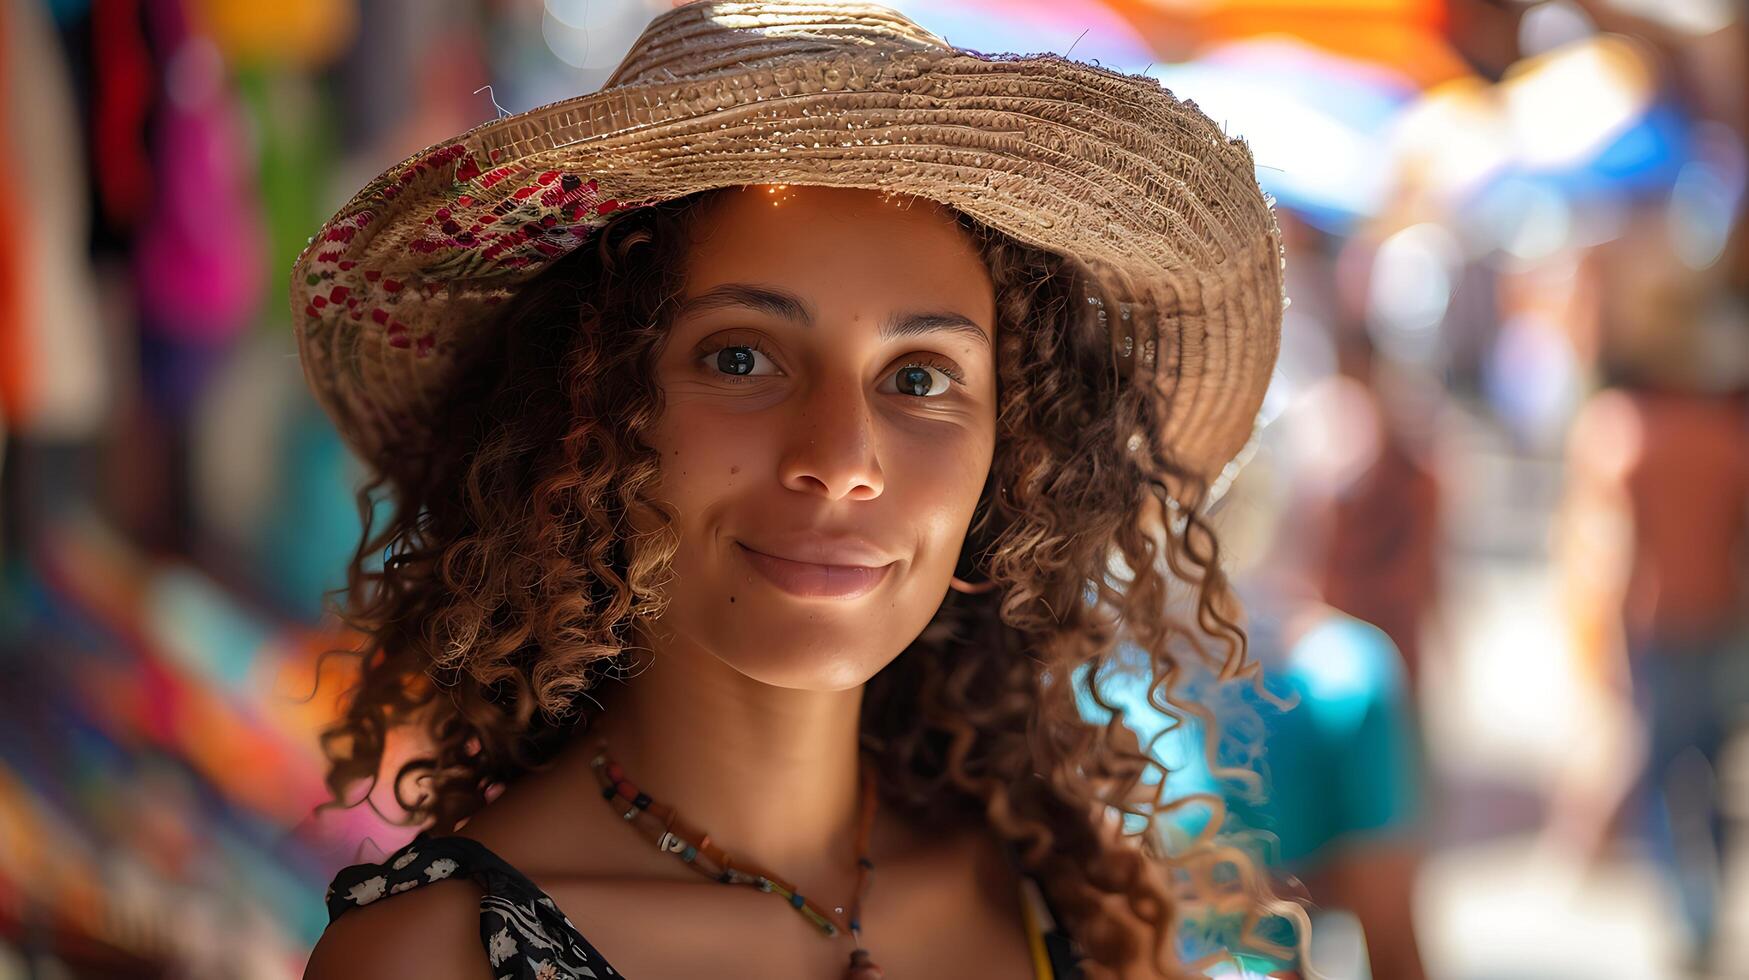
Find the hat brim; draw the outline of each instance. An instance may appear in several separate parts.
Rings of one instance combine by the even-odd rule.
[[[372,463],[428,444],[426,423],[490,320],[490,309],[551,261],[582,244],[615,211],[711,189],[765,183],[855,187],[906,193],[948,205],[1024,243],[1074,257],[1103,279],[1115,361],[1129,378],[1149,378],[1167,402],[1163,438],[1180,464],[1211,483],[1248,441],[1276,358],[1283,305],[1281,238],[1247,146],[1153,81],[1050,55],[988,56],[948,49],[790,57],[693,79],[619,86],[489,122],[414,155],[378,176],[326,223],[294,265],[291,293],[294,330],[308,382],[353,448]]]

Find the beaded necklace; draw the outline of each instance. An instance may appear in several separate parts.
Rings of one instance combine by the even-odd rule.
[[[848,930],[857,946],[851,953],[843,980],[882,980],[884,974],[861,943],[860,912],[873,864],[868,855],[868,841],[877,801],[873,769],[865,757],[861,764],[861,808],[856,840],[858,867],[855,891],[846,917],[842,907],[835,907],[831,915],[804,897],[792,883],[747,862],[736,863],[706,835],[679,819],[675,810],[643,793],[606,754],[607,740],[600,738],[591,765],[601,786],[602,798],[617,810],[616,800],[627,808],[620,814],[660,850],[671,853],[703,875],[725,884],[745,884],[783,897],[788,904],[829,938]]]

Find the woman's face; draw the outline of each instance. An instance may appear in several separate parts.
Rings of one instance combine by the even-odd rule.
[[[661,499],[674,507],[679,540],[668,610],[655,626],[667,649],[694,648],[761,682],[792,689],[842,690],[864,683],[912,642],[938,611],[993,459],[996,395],[993,284],[974,244],[946,212],[929,202],[860,190],[777,185],[724,191],[698,217],[686,266],[686,283],[657,372],[666,411],[648,440],[661,454]]]

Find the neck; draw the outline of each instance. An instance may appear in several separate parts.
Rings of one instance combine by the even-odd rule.
[[[843,880],[855,862],[855,837],[860,804],[859,739],[862,686],[836,692],[778,688],[746,677],[697,646],[678,639],[653,653],[644,653],[628,672],[629,680],[606,699],[607,707],[585,738],[607,737],[609,755],[639,789],[677,812],[680,819],[708,835],[739,867],[749,862],[806,890],[811,883]]]

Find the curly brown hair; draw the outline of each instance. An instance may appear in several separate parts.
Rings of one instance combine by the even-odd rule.
[[[1144,953],[1162,977],[1195,977],[1171,948],[1186,903],[1203,901],[1210,858],[1230,862],[1244,888],[1244,936],[1266,950],[1254,927],[1269,909],[1305,923],[1298,905],[1278,900],[1246,855],[1215,839],[1222,804],[1206,796],[1164,800],[1164,768],[1093,687],[1091,694],[1113,717],[1103,725],[1084,720],[1071,678],[1116,670],[1119,641],[1147,653],[1150,703],[1171,718],[1213,720],[1206,707],[1177,693],[1189,656],[1229,679],[1254,675],[1213,531],[1198,513],[1202,487],[1155,439],[1131,437],[1164,429],[1164,401],[1152,385],[1129,385],[1114,369],[1096,281],[1076,260],[1030,247],[960,214],[989,267],[996,294],[998,397],[996,456],[962,551],[959,575],[997,583],[987,594],[950,593],[924,632],[865,686],[862,741],[875,757],[882,804],[918,821],[981,818],[1038,875],[1085,954],[1086,977],[1113,976]],[[628,526],[667,526],[653,499],[660,460],[641,438],[664,410],[652,373],[682,281],[688,223],[709,193],[625,211],[505,302],[432,427],[448,440],[379,467],[356,493],[365,526],[335,612],[358,636],[359,672],[341,699],[341,717],[321,733],[332,809],[362,780],[375,787],[390,734],[411,728],[424,751],[397,770],[391,786],[406,823],[449,834],[486,803],[492,788],[545,765],[602,710],[597,681],[625,667],[634,626],[662,610],[673,535],[627,535]],[[1169,811],[1195,802],[1216,814],[1191,847],[1169,849],[1151,828]],[[423,785],[416,797],[402,797],[409,777]]]

